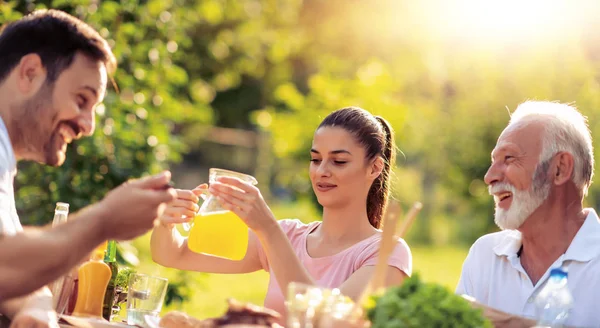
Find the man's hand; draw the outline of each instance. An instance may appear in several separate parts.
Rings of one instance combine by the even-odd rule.
[[[476,308],[481,308],[485,317],[492,323],[494,327],[502,328],[506,327],[517,328],[526,328],[535,326],[535,321],[530,319],[507,313],[477,302],[473,297],[466,295],[460,295],[472,304],[470,305]]]
[[[55,311],[42,308],[26,308],[17,314],[11,323],[10,328],[59,328],[57,315]]]
[[[176,198],[175,190],[168,185],[172,176],[169,171],[155,176],[130,181],[109,192],[103,200],[74,214],[69,221],[51,229],[27,231],[0,238],[0,297],[2,301],[27,295],[57,279],[77,264],[97,246],[108,239],[121,240],[129,240],[148,232],[156,225],[167,204]]]
[[[28,297],[22,303],[21,307],[14,316],[11,323],[10,328],[23,328],[27,327],[38,328],[59,328],[57,314],[53,308],[52,294],[50,292],[47,288],[42,288]]]
[[[157,220],[163,213],[167,203],[172,202],[177,196],[175,190],[168,185],[171,179],[171,175],[169,171],[150,177],[128,181],[110,192],[107,195],[102,201],[92,206],[92,210],[100,211],[102,218],[101,224],[103,233],[107,239],[126,240],[134,238],[145,233],[157,224]]]

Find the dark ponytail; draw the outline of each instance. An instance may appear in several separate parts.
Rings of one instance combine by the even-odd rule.
[[[396,154],[396,150],[394,136],[394,132],[389,123],[383,118],[379,116],[376,116],[377,121],[379,122],[385,134],[384,139],[385,140],[382,151],[382,157],[384,161],[384,166],[381,173],[373,183],[369,191],[367,198],[367,215],[372,226],[376,228],[380,228],[382,218],[386,208],[390,192],[391,169],[395,162]]]
[[[380,228],[382,217],[386,207],[390,192],[390,183],[391,169],[394,165],[396,154],[396,150],[393,130],[388,122],[380,116],[374,116],[366,110],[356,107],[346,107],[333,112],[327,116],[319,126],[319,128],[329,126],[333,126],[343,128],[352,134],[360,144],[365,146],[366,160],[372,160],[379,156],[384,160],[384,167],[380,175],[374,181],[369,190],[366,202],[368,219],[371,225],[376,228]]]

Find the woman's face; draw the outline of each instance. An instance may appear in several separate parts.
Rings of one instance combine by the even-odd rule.
[[[309,173],[313,189],[320,204],[324,207],[345,207],[348,203],[357,201],[366,205],[366,200],[370,186],[381,171],[378,166],[378,161],[367,161],[364,147],[358,143],[353,135],[342,128],[336,127],[322,127],[315,132],[311,152],[311,160]]]

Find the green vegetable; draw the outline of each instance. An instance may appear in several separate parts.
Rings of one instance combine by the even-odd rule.
[[[382,295],[373,296],[367,308],[367,316],[372,324],[372,328],[391,328],[436,327],[440,328],[469,327],[492,327],[491,323],[484,317],[481,310],[473,308],[466,300],[438,284],[421,282],[419,274],[415,274],[400,286],[390,288]]]
[[[132,269],[127,267],[124,267],[119,269],[118,274],[115,280],[115,286],[117,287],[121,287],[123,291],[127,291],[128,287],[128,284],[130,276],[136,273],[136,271]]]

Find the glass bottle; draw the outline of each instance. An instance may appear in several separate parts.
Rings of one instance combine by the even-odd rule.
[[[108,265],[111,270],[111,276],[107,286],[104,298],[103,309],[103,316],[106,320],[111,321],[112,317],[113,307],[113,303],[115,295],[115,281],[118,274],[118,265],[116,261],[116,242],[111,240],[108,243],[106,254],[104,258],[104,262]]]
[[[72,292],[75,279],[71,273],[69,273],[59,278],[49,285],[51,291],[53,296],[53,305],[55,310],[59,315],[64,313],[66,311],[70,296]],[[55,227],[66,222],[68,218],[69,210],[69,203],[57,202],[52,223],[52,227]]]

